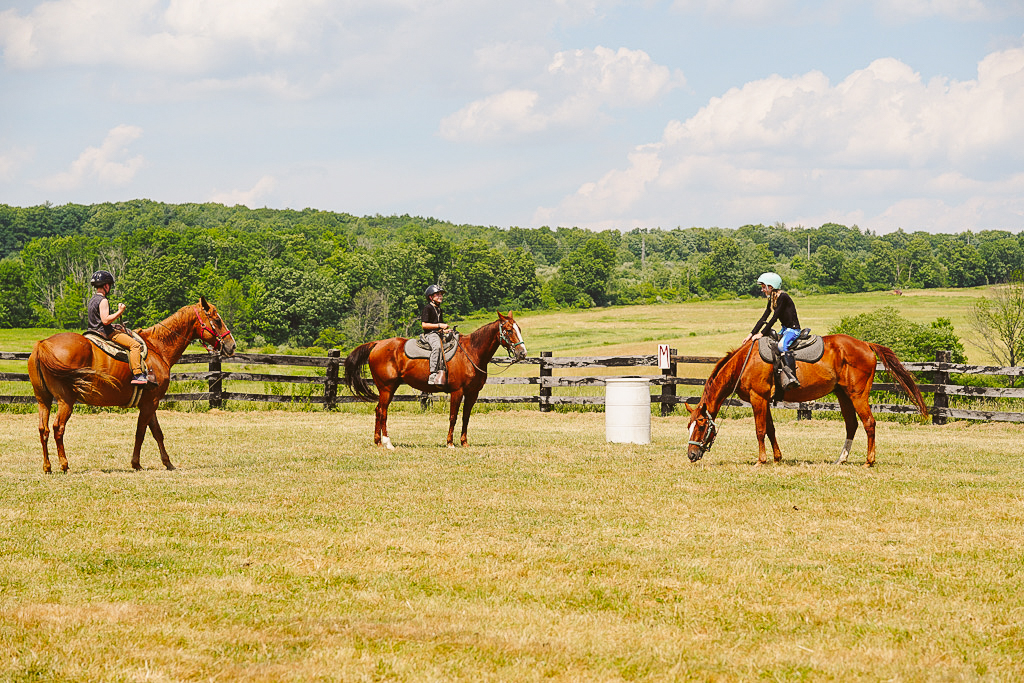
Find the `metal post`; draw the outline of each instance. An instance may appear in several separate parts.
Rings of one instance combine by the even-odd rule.
[[[551,397],[552,393],[551,387],[544,384],[543,378],[548,377],[552,377],[552,368],[545,363],[543,359],[552,357],[552,352],[543,350],[540,354],[539,376],[541,379],[541,384],[539,390],[539,403],[541,412],[551,412],[551,405],[545,400]]]

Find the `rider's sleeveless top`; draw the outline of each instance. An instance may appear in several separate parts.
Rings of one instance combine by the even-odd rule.
[[[88,330],[96,332],[109,339],[113,329],[112,324],[103,325],[100,315],[100,302],[106,298],[102,294],[96,293],[89,301],[87,306],[88,314],[87,324]]]

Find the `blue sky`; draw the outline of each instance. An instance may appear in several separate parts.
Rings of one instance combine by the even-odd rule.
[[[729,227],[758,223],[816,226],[830,220],[883,233],[899,229],[938,232],[1024,228],[1024,0],[713,0],[707,1],[519,0],[507,3],[460,0],[10,0],[0,5],[0,203],[22,206],[147,198],[174,203],[214,201],[247,206],[342,211],[360,215],[405,213],[500,227],[578,226],[594,229]]]

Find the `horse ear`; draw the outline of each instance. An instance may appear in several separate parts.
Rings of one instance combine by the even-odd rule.
[[[208,302],[205,298],[206,297],[201,296],[199,302],[200,306],[205,310],[208,310],[210,306]]]
[[[696,410],[696,406],[692,406],[688,403],[683,403],[683,404],[691,415],[693,415]]]

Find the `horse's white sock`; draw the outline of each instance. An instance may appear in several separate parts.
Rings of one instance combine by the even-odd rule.
[[[843,463],[847,461],[851,451],[853,442],[853,439],[846,439],[842,450],[839,457],[838,462]]]

